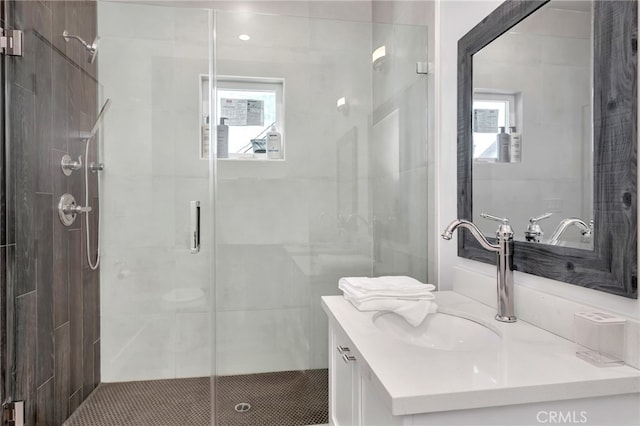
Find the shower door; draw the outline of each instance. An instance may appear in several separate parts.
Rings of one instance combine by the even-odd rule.
[[[212,267],[211,225],[213,220],[210,162],[206,152],[209,105],[209,81],[212,35],[211,29],[212,17],[210,11],[186,7],[169,7],[105,1],[98,4],[98,20],[100,37],[99,79],[104,88],[103,97],[111,99],[112,107],[104,125],[103,159],[105,164],[103,176],[101,298],[102,359],[102,382],[135,382],[166,379],[189,390],[183,399],[209,405],[209,378],[212,367],[211,339]],[[186,407],[189,415],[175,424],[203,424],[203,417],[194,417],[203,407]],[[152,405],[147,407],[150,412],[159,408]],[[164,422],[172,424],[171,418],[164,418]]]

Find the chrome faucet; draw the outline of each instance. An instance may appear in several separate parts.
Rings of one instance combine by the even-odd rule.
[[[495,318],[498,321],[511,323],[517,321],[514,312],[513,275],[513,229],[509,224],[507,218],[500,218],[483,213],[480,215],[484,218],[501,222],[497,232],[498,241],[497,244],[491,244],[477,227],[476,225],[469,221],[461,219],[456,219],[449,224],[442,234],[442,237],[446,240],[450,240],[454,231],[460,227],[469,230],[483,248],[489,251],[495,252],[497,256],[497,308],[498,312]]]
[[[591,221],[591,226],[587,225],[584,221],[578,218],[574,217],[563,219],[554,231],[548,242],[549,245],[557,245],[560,238],[569,226],[573,225],[580,229],[581,233],[583,237],[587,237],[591,236],[592,232],[593,221]]]

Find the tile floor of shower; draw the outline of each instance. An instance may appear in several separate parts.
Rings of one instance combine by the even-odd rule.
[[[289,426],[318,425],[328,423],[328,369],[292,371],[217,377],[216,389],[217,425],[232,426]],[[211,425],[211,383],[209,377],[100,384],[63,426],[122,426],[126,425],[147,426],[202,426]],[[243,412],[236,411],[236,404],[248,403],[252,408]]]

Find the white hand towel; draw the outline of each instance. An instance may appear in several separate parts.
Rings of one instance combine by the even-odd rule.
[[[384,291],[381,290],[373,292],[364,292],[357,288],[352,287],[348,282],[340,282],[339,287],[345,295],[348,295],[351,299],[360,301],[361,302],[369,300],[386,299],[411,300],[431,300],[435,297],[431,291],[425,290],[417,290],[409,292],[409,291],[400,292],[392,290]]]
[[[436,287],[430,284],[424,284],[410,277],[404,276],[385,276],[376,278],[360,277],[346,277],[339,280],[338,287],[343,291],[345,299],[351,302],[354,307],[361,311],[386,311],[393,312],[401,316],[413,326],[419,325],[428,314],[436,311],[437,305],[432,301],[435,297],[432,292]]]
[[[418,299],[429,300],[433,299],[434,297],[431,291],[435,289],[435,286],[428,284],[424,284],[412,278],[404,276],[386,276],[377,278],[355,277],[340,278],[338,287],[353,300],[361,302],[372,300],[388,298],[412,300]]]
[[[361,311],[386,311],[393,312],[401,316],[414,327],[418,326],[426,317],[430,313],[435,313],[437,310],[437,304],[430,300],[410,300],[388,299],[368,300],[370,301],[360,302],[356,300],[352,300],[345,294],[345,299],[349,300],[355,308]]]
[[[353,287],[365,292],[387,291],[406,292],[410,293],[417,291],[432,291],[436,288],[431,284],[425,284],[420,282],[413,278],[406,276],[382,276],[373,278],[367,277],[345,277],[340,279],[338,283],[347,283]]]

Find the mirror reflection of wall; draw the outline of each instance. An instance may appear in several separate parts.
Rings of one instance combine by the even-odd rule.
[[[494,236],[496,225],[479,217],[482,212],[509,218],[516,234],[516,240],[524,241],[529,219],[547,212],[553,214],[539,223],[544,232],[541,242],[546,244],[563,219],[576,216],[588,224],[593,216],[592,91],[592,1],[562,1],[552,0],[473,56],[474,120],[473,205],[473,219],[486,235]],[[577,226],[568,226],[557,244],[592,249],[592,241]],[[505,132],[512,140],[509,146],[498,143]],[[519,146],[514,146],[513,134],[521,139]],[[501,136],[500,127],[505,129]]]

